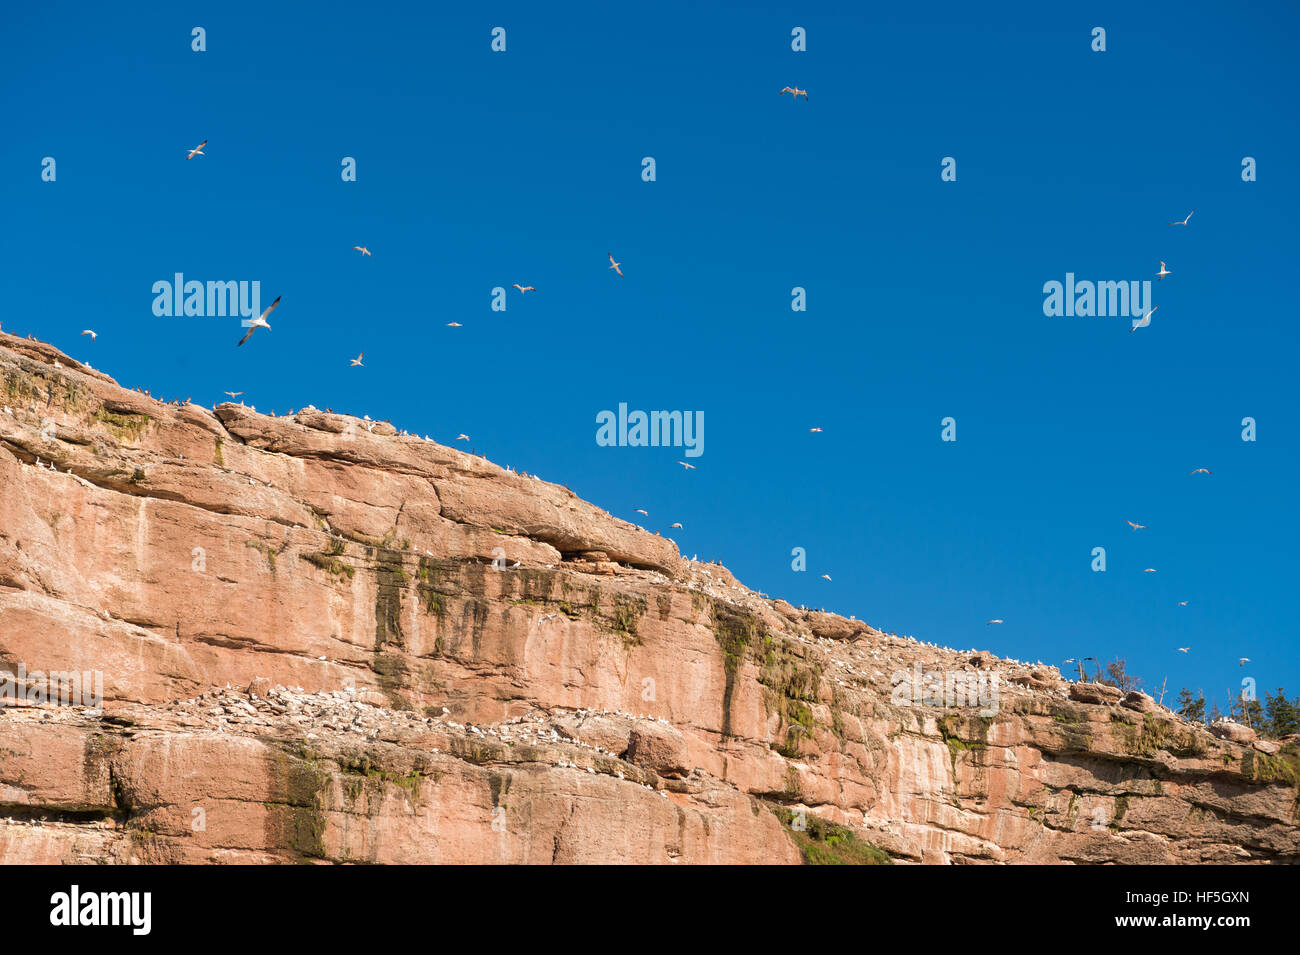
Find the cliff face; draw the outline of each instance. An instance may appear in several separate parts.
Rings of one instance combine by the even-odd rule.
[[[379,424],[312,409],[277,419],[233,403],[215,409],[153,401],[33,340],[0,336],[0,671],[26,674],[29,697],[0,713],[0,863],[233,861],[771,863],[890,858],[899,862],[1300,862],[1295,749],[1186,723],[1142,697],[1118,703],[1105,690],[1066,684],[1056,670],[926,646],[834,615],[797,609],[742,588],[723,567],[684,560],[672,542],[615,518],[558,487]],[[896,673],[997,674],[996,706],[921,706],[895,692]],[[100,673],[103,706],[57,705],[29,692],[46,674]]]

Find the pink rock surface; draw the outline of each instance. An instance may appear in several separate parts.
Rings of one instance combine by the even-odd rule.
[[[801,809],[837,824],[901,862],[1099,863],[1293,861],[1300,856],[1293,741],[1257,750],[1233,732],[1184,722],[1143,697],[1064,681],[1055,669],[928,646],[853,620],[768,599],[745,588],[722,566],[685,560],[671,541],[616,518],[557,486],[377,423],[314,409],[274,418],[240,405],[167,404],[122,387],[39,342],[0,335],[0,669],[99,673],[103,706],[41,702],[0,708],[0,862],[480,862],[793,863],[803,858],[788,812]],[[998,675],[993,711],[899,700],[894,685],[917,665],[927,672]]]

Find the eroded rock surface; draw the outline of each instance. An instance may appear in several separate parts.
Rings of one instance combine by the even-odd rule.
[[[836,824],[900,862],[1298,862],[1297,741],[1258,746],[1250,733],[1185,723],[1147,696],[1066,682],[1055,668],[929,646],[829,613],[807,610],[748,591],[721,566],[684,560],[673,542],[614,517],[559,487],[378,423],[315,409],[276,418],[243,406],[164,403],[125,388],[38,341],[0,336],[0,670],[101,674],[103,706],[58,705],[38,698],[0,711],[0,862],[801,862],[801,813]],[[925,673],[998,675],[996,707],[938,706],[897,693],[896,683],[919,666]]]

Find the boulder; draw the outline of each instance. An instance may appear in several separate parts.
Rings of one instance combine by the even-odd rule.
[[[1230,721],[1222,720],[1209,725],[1210,731],[1218,738],[1240,743],[1247,744],[1254,742],[1257,737],[1256,731],[1245,725]]]
[[[1158,708],[1156,701],[1149,695],[1140,691],[1133,690],[1129,692],[1124,698],[1122,705],[1128,708],[1144,713],[1156,712]]]
[[[1124,695],[1119,689],[1106,684],[1094,683],[1077,683],[1070,683],[1069,694],[1070,699],[1084,703],[1106,705],[1117,703],[1123,699]]]

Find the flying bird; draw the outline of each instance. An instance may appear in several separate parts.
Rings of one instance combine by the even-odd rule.
[[[97,333],[92,330],[88,329],[84,330],[80,333],[81,336],[90,335],[93,342],[97,337]]]
[[[809,433],[820,433],[824,430],[819,427],[809,428]]]
[[[365,352],[361,352],[356,358],[350,360],[350,365],[354,367],[364,367],[362,360]]]
[[[620,267],[621,263],[616,262],[612,254],[608,254],[611,264],[609,268],[616,271],[621,278],[623,274]]]
[[[783,88],[779,95],[783,95],[788,92],[791,93],[795,101],[801,94],[806,100],[809,98],[806,90],[788,86]]]
[[[1147,568],[1142,572],[1148,573],[1157,572],[1155,568]]]
[[[1133,530],[1143,529],[1147,529],[1147,526],[1125,520]]]
[[[226,392],[222,392],[231,397],[232,401],[245,393],[243,391],[235,392]]]
[[[1250,658],[1243,657],[1239,659],[1239,666],[1244,666],[1244,663],[1251,662]]]
[[[462,327],[461,323],[451,322],[452,323],[447,323],[447,327]]]
[[[1138,328],[1143,328],[1149,326],[1151,322],[1151,317],[1155,311],[1160,306],[1154,306],[1140,319],[1134,320],[1130,332],[1134,331]]]
[[[513,287],[520,290],[521,294],[531,290],[535,290],[534,286],[522,286],[517,283],[514,283]]]
[[[1187,606],[1190,602],[1185,600],[1184,601],[1180,601],[1178,602],[1178,606],[1182,607],[1183,606]]]
[[[643,509],[636,509],[636,512],[646,516],[649,516],[647,511]]]
[[[207,155],[202,151],[209,141],[206,139],[196,147],[188,151],[187,161],[192,159],[197,155]]]
[[[1184,226],[1188,225],[1188,221],[1194,213],[1194,210],[1191,211],[1184,220],[1175,222],[1170,222],[1169,225],[1179,225]]]
[[[362,253],[363,257],[366,256],[371,256],[372,258],[372,253],[366,247],[358,246],[354,246],[353,249]]]
[[[827,574],[822,574],[822,578],[830,581],[833,579]]]
[[[1182,648],[1177,648],[1178,652],[1188,653],[1190,651],[1190,647],[1186,647]]]
[[[674,528],[681,529],[683,528],[683,524],[675,522],[670,525],[670,529]]]
[[[1173,273],[1166,269],[1166,263],[1162,260],[1160,263],[1160,272],[1156,273],[1158,281],[1162,280],[1164,276]]]
[[[696,466],[680,460],[677,462],[681,465],[686,469],[696,469]]]
[[[987,621],[986,625],[1003,624],[1005,620],[999,619],[992,619]]]
[[[462,434],[458,434],[457,440],[470,441],[470,437],[466,434],[460,433]]]
[[[1199,468],[1189,473],[1189,475],[1202,474],[1210,475],[1213,473],[1209,470],[1204,468]]]
[[[259,327],[266,327],[269,331],[272,327],[266,322],[266,318],[278,305],[282,296],[277,296],[271,305],[266,309],[255,319],[250,322],[248,330],[242,339],[237,343],[237,347],[245,343]]]

